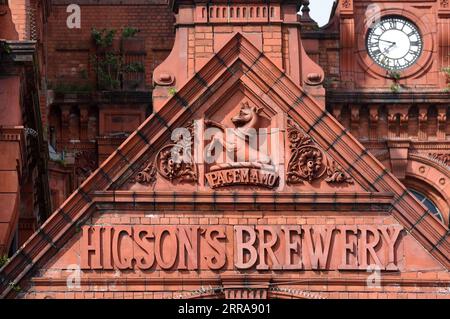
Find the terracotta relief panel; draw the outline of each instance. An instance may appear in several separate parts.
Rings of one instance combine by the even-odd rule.
[[[333,190],[336,186],[341,190],[355,191],[360,189],[353,179],[343,168],[312,140],[313,139],[274,105],[270,107],[253,98],[244,92],[239,91],[228,97],[228,101],[221,101],[198,116],[186,126],[172,131],[172,140],[167,142],[163,147],[150,157],[128,182],[124,189],[150,191],[161,189],[174,190],[179,187],[180,192],[187,189],[224,191],[255,190],[318,189]]]

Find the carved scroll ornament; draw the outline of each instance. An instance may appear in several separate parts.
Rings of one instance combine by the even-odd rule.
[[[288,139],[290,143],[291,155],[287,169],[287,179],[288,183],[296,184],[297,183],[308,182],[310,183],[325,176],[325,182],[332,184],[343,184],[345,183],[352,184],[353,180],[336,162],[328,158],[320,148],[314,143],[312,139],[297,126],[292,120],[288,120],[288,125],[287,129],[288,135]]]
[[[135,182],[145,185],[153,185],[156,181],[158,173],[164,178],[172,182],[195,182],[198,178],[195,164],[192,157],[193,141],[194,137],[193,133],[193,123],[187,128],[190,134],[190,138],[181,137],[174,143],[164,146],[157,154],[154,160],[147,163],[144,169],[138,172],[134,179]]]
[[[149,162],[144,169],[137,174],[135,180],[137,182],[144,185],[153,185],[156,181],[156,175],[157,171],[153,163],[154,162]]]
[[[161,149],[156,158],[156,168],[160,174],[162,176],[172,182],[177,180],[183,182],[197,181],[197,175],[194,164],[190,155],[188,155],[189,160],[185,160],[183,152],[184,152],[183,147],[177,144],[170,144]]]

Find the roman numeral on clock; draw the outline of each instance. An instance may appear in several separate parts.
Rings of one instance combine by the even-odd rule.
[[[382,53],[378,48],[376,51],[375,49],[372,53],[372,54],[376,59],[380,59],[379,58],[382,54]]]

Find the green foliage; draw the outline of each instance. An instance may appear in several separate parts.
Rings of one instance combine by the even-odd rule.
[[[390,78],[391,78],[393,82],[390,87],[391,92],[395,93],[399,93],[402,87],[399,81],[401,77],[401,73],[397,71],[389,71],[388,76]]]
[[[11,53],[11,49],[8,43],[2,41],[1,43],[0,41],[0,53],[7,53],[7,54]]]
[[[140,30],[136,28],[130,27],[126,27],[123,29],[122,36],[124,38],[129,38],[134,37],[138,32],[139,34]]]
[[[124,59],[122,55],[111,52],[106,52],[103,56],[95,55],[93,57],[93,63],[96,67],[97,72],[99,89],[102,90],[119,90],[121,86],[121,80],[125,72],[126,73],[144,73],[145,69],[144,65],[140,62],[124,63]]]
[[[442,73],[443,72],[446,74],[447,78],[447,86],[444,90],[444,92],[449,93],[450,93],[450,67],[446,67],[442,69]]]
[[[171,96],[173,96],[177,94],[177,92],[176,88],[172,87],[168,89],[168,94]]]
[[[400,89],[401,89],[401,85],[398,83],[393,83],[390,88],[393,93],[399,93]]]
[[[21,287],[13,282],[10,282],[9,285],[13,291],[18,292],[22,291],[21,290]]]
[[[450,76],[450,67],[446,67],[441,70],[444,72],[449,78]]]
[[[92,39],[93,39],[97,47],[102,48],[107,48],[112,46],[115,34],[116,34],[116,30],[112,29],[106,29],[98,30],[94,28],[93,28],[91,32]]]
[[[123,61],[122,56],[117,54],[113,52],[106,52],[103,56],[95,55],[93,57],[93,63],[96,67],[97,72],[99,89],[104,90],[116,90],[120,88],[120,78]]]
[[[0,256],[0,268],[4,266],[9,260],[8,256],[6,255],[2,255],[4,256]]]
[[[106,29],[100,30],[92,29],[92,37],[100,50],[95,55],[91,56],[91,63],[94,65],[97,76],[98,89],[103,90],[120,90],[124,73],[145,73],[145,66],[140,62],[125,63],[123,54],[120,52],[115,52],[112,46],[116,30],[112,29]],[[139,31],[138,29],[130,27],[124,27],[122,34],[122,38],[129,38],[135,36]]]
[[[143,64],[140,62],[134,62],[124,65],[124,69],[123,71],[127,73],[143,73],[145,72],[145,68]]]
[[[396,81],[400,80],[401,76],[401,73],[397,71],[390,71],[389,73],[389,77],[395,81]]]

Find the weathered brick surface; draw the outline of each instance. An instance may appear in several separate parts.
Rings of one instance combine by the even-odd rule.
[[[174,34],[174,17],[170,9],[165,5],[85,5],[81,4],[81,29],[69,29],[65,23],[69,15],[66,11],[67,5],[53,5],[48,24],[48,61],[60,61],[49,64],[48,75],[49,81],[56,83],[59,81],[80,79],[80,72],[90,69],[90,57],[93,53],[93,43],[91,37],[91,28],[102,29],[117,29],[116,39],[119,37],[124,27],[134,27],[140,30],[138,36],[144,38],[147,55],[145,63],[147,85],[151,85],[152,73],[155,67],[161,63],[170,52],[173,44]],[[90,77],[94,77],[91,71]]]

